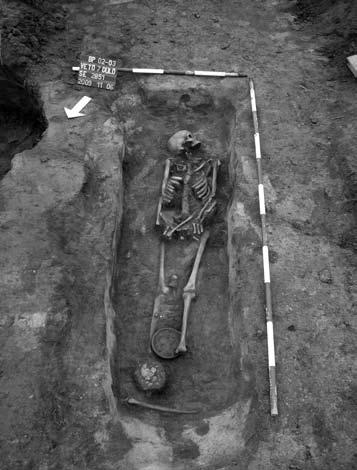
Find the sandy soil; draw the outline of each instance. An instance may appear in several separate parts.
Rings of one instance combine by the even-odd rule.
[[[122,470],[247,469],[349,470],[357,467],[356,438],[356,236],[355,213],[357,175],[355,114],[356,81],[344,63],[344,56],[355,52],[356,29],[354,4],[344,2],[232,1],[140,1],[91,0],[61,3],[8,1],[2,4],[3,20],[1,57],[6,67],[0,76],[8,91],[0,96],[1,124],[0,238],[2,267],[0,340],[1,356],[1,469],[118,469]],[[160,397],[144,397],[136,388],[131,375],[137,361],[147,356],[146,344],[157,280],[158,240],[152,225],[168,135],[178,127],[188,125],[201,136],[208,152],[218,153],[224,162],[220,178],[220,211],[217,231],[205,253],[199,279],[200,294],[192,310],[188,355],[164,364],[169,373],[169,387]],[[244,71],[255,80],[261,131],[271,264],[280,416],[269,416],[269,403],[259,211],[253,133],[247,81],[120,76],[113,93],[79,86],[71,69],[84,52],[119,58],[123,66]],[[175,417],[123,406],[122,399],[129,394],[159,404],[181,407],[200,406],[200,415]],[[67,121],[62,107],[72,105],[85,94],[93,98],[81,119]],[[180,261],[170,263],[185,279],[192,260],[192,246],[171,249]]]

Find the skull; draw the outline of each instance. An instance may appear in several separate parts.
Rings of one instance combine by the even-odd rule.
[[[169,139],[168,144],[168,148],[170,152],[176,155],[180,154],[184,152],[188,152],[199,148],[201,144],[198,140],[193,137],[192,133],[186,130],[182,130],[177,132]]]

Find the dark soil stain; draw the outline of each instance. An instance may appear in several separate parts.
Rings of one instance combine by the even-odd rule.
[[[26,149],[32,148],[40,139],[47,126],[40,99],[36,89],[21,84],[19,77],[14,74],[8,67],[0,66],[0,85],[1,89],[0,100],[0,180],[11,168],[11,162],[14,155]]]
[[[209,423],[207,422],[203,422],[195,428],[196,433],[201,436],[202,436],[208,433],[209,429]]]
[[[334,439],[334,436],[332,432],[326,424],[325,418],[323,413],[319,410],[315,410],[312,418],[312,422],[313,430],[316,440],[321,450],[326,451],[330,448]]]
[[[179,443],[176,443],[173,448],[173,455],[175,459],[182,459],[186,460],[198,458],[200,454],[199,449],[199,447],[193,441],[186,439]]]

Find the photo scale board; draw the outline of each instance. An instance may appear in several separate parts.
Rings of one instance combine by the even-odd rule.
[[[86,55],[81,58],[77,84],[111,91],[115,89],[117,73],[117,60],[115,59],[101,57],[97,57],[92,55]]]

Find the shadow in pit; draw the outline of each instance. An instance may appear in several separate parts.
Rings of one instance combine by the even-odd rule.
[[[179,460],[194,459],[199,455],[198,446],[188,438],[186,445],[179,437],[187,423],[196,426],[197,435],[204,436],[210,428],[204,419],[216,416],[242,399],[253,397],[248,371],[242,371],[240,344],[239,320],[231,321],[234,314],[230,291],[227,218],[232,192],[230,169],[235,153],[232,149],[236,126],[237,88],[226,83],[209,85],[196,80],[179,82],[176,78],[161,86],[154,80],[141,86],[132,84],[123,86],[122,98],[118,99],[113,108],[117,116],[123,121],[126,132],[126,156],[123,164],[124,176],[124,207],[121,233],[117,256],[116,277],[113,281],[113,303],[116,314],[115,327],[117,350],[113,371],[113,389],[119,404],[128,396],[154,404],[179,409],[201,408],[200,415],[186,415],[152,414],[139,408],[121,408],[121,413],[130,413],[165,429],[166,435],[173,444],[174,458]],[[161,393],[148,396],[136,387],[133,375],[138,362],[154,356],[149,347],[149,333],[153,307],[158,284],[160,235],[155,228],[156,211],[160,193],[165,159],[169,157],[167,142],[170,136],[180,129],[189,129],[202,143],[201,155],[205,158],[219,159],[222,163],[219,170],[217,186],[218,209],[210,229],[211,233],[200,265],[197,282],[197,297],[191,306],[187,335],[188,353],[172,360],[160,360],[168,374],[168,385]],[[199,242],[174,240],[166,243],[165,275],[178,274],[181,293],[190,274]],[[178,310],[183,311],[182,299]],[[244,427],[245,423],[231,423]]]
[[[15,154],[31,148],[38,143],[47,126],[47,122],[42,109],[42,103],[36,90],[32,87],[22,84],[14,73],[7,66],[0,66],[0,86],[1,90],[0,99],[0,180],[11,168],[11,161]]]

